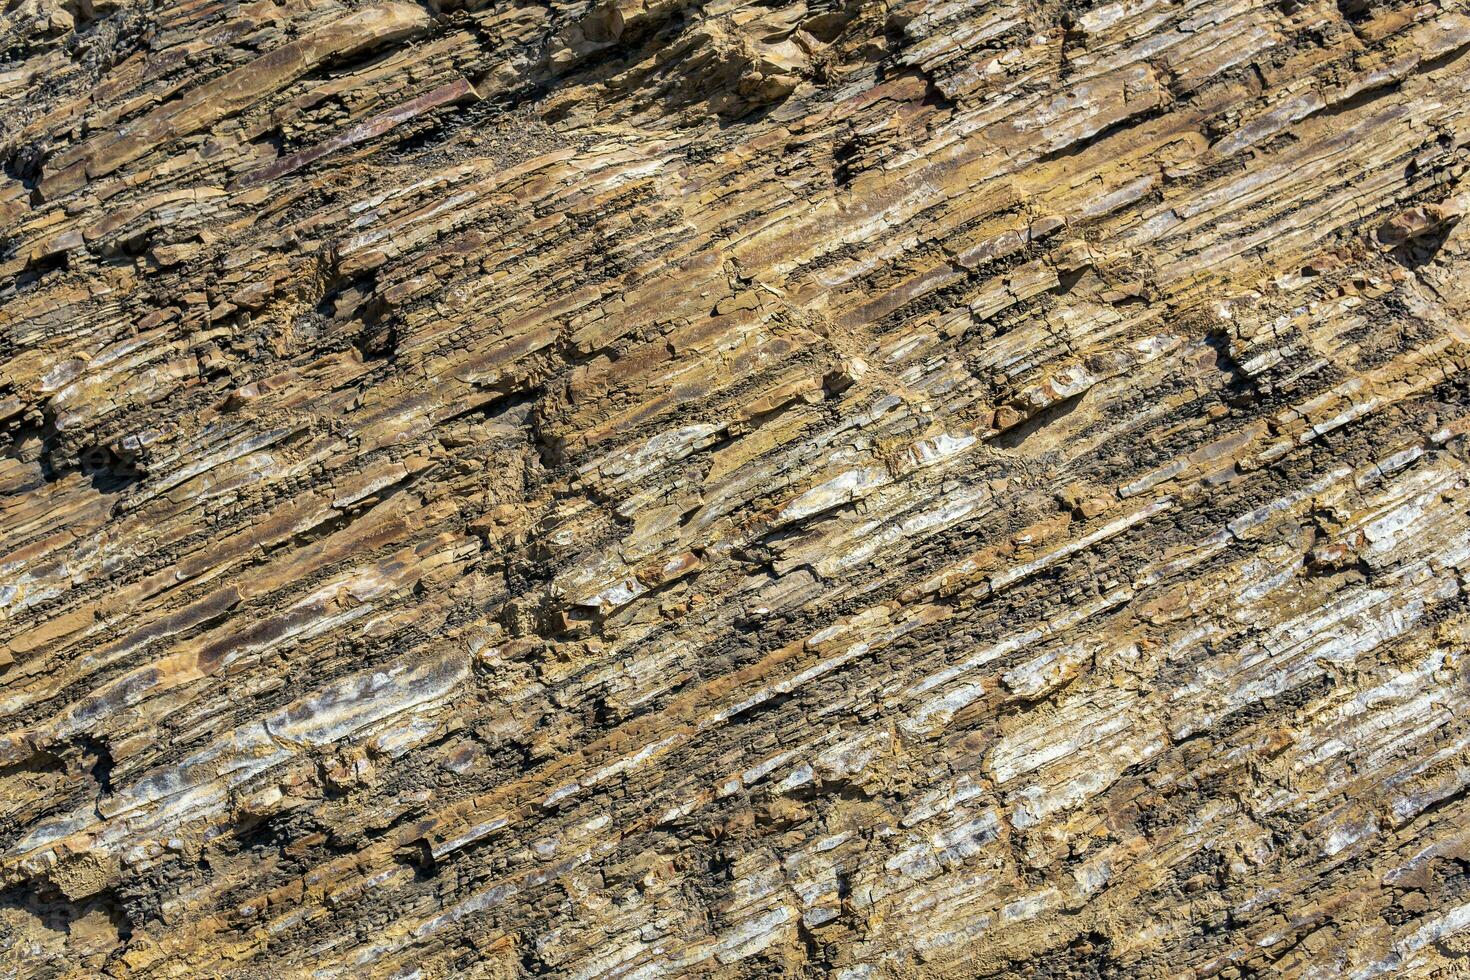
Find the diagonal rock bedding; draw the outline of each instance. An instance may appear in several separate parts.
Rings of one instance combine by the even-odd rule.
[[[0,978],[459,978],[1461,977],[1470,965],[1470,11],[1462,0],[425,0],[9,0],[0,24]]]

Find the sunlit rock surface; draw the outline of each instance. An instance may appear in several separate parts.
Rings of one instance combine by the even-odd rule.
[[[1124,0],[1108,3],[913,0],[498,2],[11,0],[0,27],[0,977],[322,978],[1461,977],[1470,969],[1470,466],[1470,14],[1459,0]]]

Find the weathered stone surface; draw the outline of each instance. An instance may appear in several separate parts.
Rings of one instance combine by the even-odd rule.
[[[1204,0],[978,4],[932,0],[499,2],[19,0],[0,13],[0,433],[0,975],[18,977],[492,977],[1463,976],[1470,961],[1470,467],[1470,221],[1470,15],[1459,1]]]

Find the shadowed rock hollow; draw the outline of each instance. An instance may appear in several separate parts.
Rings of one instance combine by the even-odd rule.
[[[9,0],[0,24],[0,977],[492,978],[1459,977],[1470,967],[1470,467],[1470,180],[1470,16],[1462,3],[1361,0],[922,0],[479,2]]]

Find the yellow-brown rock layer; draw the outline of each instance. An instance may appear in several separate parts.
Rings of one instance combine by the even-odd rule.
[[[1470,971],[1470,219],[1470,14],[1462,0],[808,0],[428,0],[10,0],[0,20],[0,977],[742,977],[1459,977]]]

